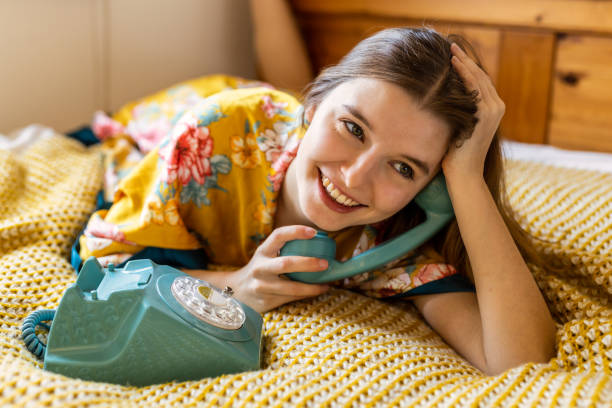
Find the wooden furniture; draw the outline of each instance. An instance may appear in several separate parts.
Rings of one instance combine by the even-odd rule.
[[[315,70],[336,62],[360,40],[385,27],[398,26],[430,26],[443,33],[459,33],[472,42],[506,105],[506,113],[501,125],[502,134],[509,139],[526,142],[548,144],[566,148],[612,152],[612,1],[596,0],[427,0],[290,0],[307,44]]]

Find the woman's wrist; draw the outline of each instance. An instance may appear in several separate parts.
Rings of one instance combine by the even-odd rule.
[[[221,271],[201,269],[189,269],[181,268],[181,272],[182,271],[193,277],[207,282],[218,288],[222,289],[226,286],[232,287],[231,276],[232,271]]]
[[[453,152],[452,157],[448,155],[442,160],[441,167],[444,175],[447,180],[482,178],[484,177],[484,157],[482,160],[471,157],[457,156],[458,152]]]
[[[479,189],[486,188],[488,190],[484,177],[481,173],[475,170],[469,171],[468,169],[463,171],[453,171],[444,173],[448,191],[451,197],[456,196],[456,193],[466,193],[475,189]]]

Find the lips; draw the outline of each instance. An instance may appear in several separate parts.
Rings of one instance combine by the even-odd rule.
[[[335,211],[341,213],[345,213],[354,211],[364,206],[343,193],[325,176],[324,176],[319,169],[319,180],[318,184],[319,188],[319,196],[326,206]]]

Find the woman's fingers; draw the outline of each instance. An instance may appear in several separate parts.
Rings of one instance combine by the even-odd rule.
[[[311,257],[293,256],[281,256],[274,258],[271,262],[271,268],[280,274],[296,272],[322,271],[326,270],[328,266],[328,262],[323,259]]]
[[[451,51],[455,57],[461,61],[469,71],[477,80],[478,83],[485,83],[490,80],[487,74],[477,65],[475,61],[471,58],[454,42],[451,46]]]
[[[257,266],[253,268],[253,276],[257,278],[265,278],[271,275],[275,276],[295,272],[318,272],[326,270],[328,266],[327,260],[312,257],[292,256],[278,256],[262,261],[264,262],[259,262]]]
[[[477,90],[481,101],[495,111],[505,111],[505,106],[498,94],[489,76],[456,44],[452,43],[451,48],[454,55],[452,59],[453,65],[465,81],[468,88]]]
[[[451,44],[451,50],[454,54],[451,60],[454,67],[466,83],[469,90],[476,90],[479,94],[479,99],[486,103],[493,101],[497,94],[490,78],[456,43]]]
[[[279,256],[280,249],[289,241],[299,239],[307,240],[313,238],[317,231],[312,228],[304,226],[295,225],[276,228],[257,249],[248,264],[236,272],[232,277],[236,287],[236,297],[259,312],[267,311],[288,302],[319,295],[328,290],[328,285],[310,284],[292,281],[282,274],[293,272],[317,272],[324,271],[328,266],[327,261],[313,257],[301,256]]]
[[[479,107],[477,117],[481,118],[490,114],[496,117],[501,117],[505,109],[505,105],[499,96],[492,82],[486,73],[476,65],[456,44],[452,44],[452,48],[456,54],[451,59],[454,68],[464,80],[467,88],[471,91],[475,89],[478,93],[478,103]],[[457,56],[461,53],[461,57]]]
[[[469,91],[475,90],[480,93],[478,80],[477,79],[472,72],[461,59],[454,55],[451,60],[453,67],[457,71],[464,81]]]
[[[316,229],[305,226],[296,225],[294,226],[287,226],[276,228],[259,248],[261,254],[270,257],[276,257],[283,246],[289,241],[299,239],[310,239],[314,237],[316,233]]]
[[[328,262],[323,259],[313,257],[299,256],[280,256],[279,253],[282,247],[290,240],[303,239],[310,239],[316,234],[316,230],[312,228],[304,226],[286,226],[275,229],[260,247],[257,254],[259,261],[253,265],[253,275],[257,278],[264,278],[273,275],[280,275],[293,272],[324,271],[328,266]]]

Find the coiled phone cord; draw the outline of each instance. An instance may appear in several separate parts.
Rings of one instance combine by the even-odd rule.
[[[44,355],[46,350],[46,345],[38,337],[35,332],[36,326],[41,326],[49,330],[49,326],[42,322],[54,320],[53,319],[57,310],[43,310],[45,309],[35,311],[28,316],[24,321],[22,325],[22,333],[21,337],[25,343],[28,350],[40,359],[44,359]]]

